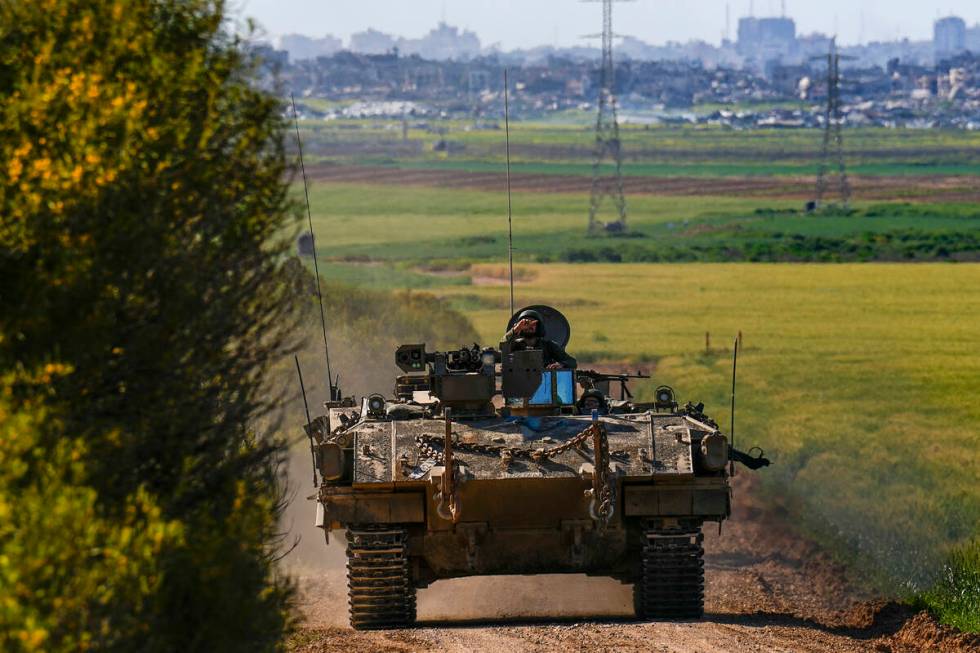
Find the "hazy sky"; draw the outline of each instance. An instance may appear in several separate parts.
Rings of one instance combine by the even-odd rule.
[[[256,18],[270,36],[294,32],[318,37],[328,33],[345,38],[369,27],[403,36],[422,36],[444,16],[448,23],[475,30],[485,45],[498,43],[506,49],[544,44],[582,44],[579,35],[594,33],[600,28],[600,6],[578,0],[230,0],[242,16]],[[980,22],[980,0],[942,0],[938,3],[915,0],[786,0],[787,14],[796,20],[798,32],[838,33],[842,43],[891,39],[901,36],[916,39],[931,38],[933,22],[938,15],[957,14],[972,24]],[[731,7],[731,31],[734,38],[738,17],[749,14],[750,0],[638,0],[617,5],[614,20],[616,31],[656,44],[698,38],[717,44],[726,29],[726,5]],[[780,0],[754,0],[755,16],[780,14]]]

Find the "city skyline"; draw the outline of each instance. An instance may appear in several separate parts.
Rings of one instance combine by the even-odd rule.
[[[515,0],[415,0],[412,13],[405,12],[406,3],[393,0],[365,0],[357,5],[327,0],[238,0],[238,16],[255,18],[268,37],[295,33],[317,38],[331,33],[347,42],[352,34],[371,28],[402,37],[421,37],[441,21],[476,32],[484,46],[498,46],[505,50],[551,45],[563,47],[589,45],[580,35],[595,32],[600,10],[594,4],[570,0],[537,0],[532,4]],[[905,0],[826,0],[816,7],[811,3],[787,0],[785,15],[796,20],[798,33],[837,33],[842,45],[902,39],[931,40],[933,22],[940,16],[959,15],[970,25],[980,22],[980,6],[973,0],[946,0],[939,8]],[[726,4],[729,8],[728,36],[734,40],[739,18],[748,16],[753,4],[755,17],[781,15],[781,2],[766,0],[727,2],[723,0],[704,0],[696,4],[679,0],[640,0],[616,6],[618,31],[652,44],[701,40],[717,45],[726,31]]]

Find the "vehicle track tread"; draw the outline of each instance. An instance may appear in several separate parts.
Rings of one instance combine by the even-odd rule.
[[[679,620],[702,618],[704,611],[704,561],[703,536],[700,526],[685,525],[671,528],[660,527],[655,523],[649,522],[644,525],[642,551],[637,580],[634,587],[634,604],[636,616],[641,619],[656,619]]]
[[[357,630],[388,629],[408,627],[416,622],[416,590],[411,575],[410,562],[407,553],[408,531],[404,528],[394,528],[388,525],[377,527],[365,525],[354,525],[347,528],[347,559],[349,612],[351,626]]]

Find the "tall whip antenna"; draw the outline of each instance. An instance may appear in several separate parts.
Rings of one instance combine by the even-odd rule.
[[[315,237],[312,220],[310,201],[301,140],[298,125],[298,116],[294,96],[290,95],[294,119],[294,126],[303,180],[309,230],[312,246],[312,255],[316,280],[316,287],[320,313],[322,333],[325,355],[327,377],[330,396],[331,401],[339,399],[336,384],[332,375],[331,370],[324,308],[320,284]]]
[[[313,462],[313,483],[314,487],[318,486],[316,470],[316,457],[312,429],[312,422],[309,409],[305,387],[299,361],[298,356],[294,354],[294,359],[298,375],[307,421],[307,426],[306,430],[310,445],[311,455]]]
[[[733,357],[732,383],[731,392],[731,411],[730,432],[731,444],[729,449],[730,467],[730,475],[735,476],[734,454],[735,446],[735,417],[736,395],[736,375],[739,340],[737,336],[734,342]]]
[[[510,289],[510,313],[513,317],[515,311],[514,284],[513,251],[512,210],[511,171],[510,140],[509,115],[509,90],[508,71],[505,67],[504,74],[505,131],[506,147],[506,168],[508,211],[508,243],[509,265]]]

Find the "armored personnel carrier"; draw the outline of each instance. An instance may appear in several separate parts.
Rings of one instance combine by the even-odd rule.
[[[653,403],[633,402],[627,383],[638,375],[613,375],[568,367],[575,361],[563,353],[571,331],[563,315],[551,307],[537,306],[522,310],[511,319],[507,336],[497,347],[465,347],[455,351],[429,352],[423,344],[403,345],[395,353],[395,362],[404,374],[397,377],[393,396],[370,395],[358,403],[351,400],[328,402],[327,413],[308,424],[318,474],[317,525],[327,531],[345,530],[347,543],[350,621],[355,629],[405,627],[416,621],[416,590],[442,578],[494,574],[581,573],[610,576],[635,585],[635,612],[639,618],[694,619],[703,615],[704,583],[702,524],[726,520],[730,513],[730,472],[736,460],[756,469],[769,461],[735,451],[700,404],[679,407],[669,386],[659,386]]]

